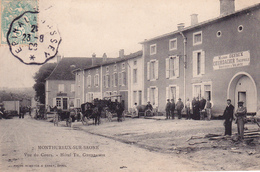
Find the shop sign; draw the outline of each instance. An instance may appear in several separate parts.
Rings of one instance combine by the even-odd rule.
[[[228,54],[219,56],[215,56],[213,59],[213,69],[216,70],[222,69],[233,68],[239,67],[246,66],[250,65],[250,52],[248,51],[242,51],[244,52],[240,52]]]

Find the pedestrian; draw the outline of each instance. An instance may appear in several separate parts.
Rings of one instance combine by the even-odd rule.
[[[194,102],[193,107],[193,119],[195,120],[199,120],[200,118],[200,114],[199,110],[200,104],[199,98],[198,96]]]
[[[212,111],[213,103],[209,100],[211,99],[207,99],[207,101],[205,107],[208,121],[209,120],[210,120],[212,115]]]
[[[231,104],[231,100],[229,99],[227,99],[227,105],[224,111],[223,116],[225,120],[224,122],[225,130],[225,136],[227,135],[231,136],[232,134],[232,123],[234,110],[234,106]]]
[[[206,119],[205,118],[205,110],[204,107],[205,109],[206,99],[205,101],[204,97],[202,97],[199,104],[200,118],[202,120]]]
[[[132,114],[132,118],[138,116],[139,119],[139,117],[137,105],[137,103],[134,103]]]
[[[246,118],[247,111],[246,107],[243,106],[243,102],[241,101],[239,101],[238,104],[238,108],[235,114],[236,118],[237,127],[238,131],[239,139],[244,139],[244,125],[246,121],[247,123]]]
[[[176,108],[178,116],[178,119],[181,119],[182,117],[181,112],[184,107],[184,105],[182,101],[181,102],[181,98],[179,98],[177,103],[176,104]]]
[[[188,119],[186,120],[191,119],[190,111],[191,109],[191,101],[190,103],[189,99],[188,97],[185,104],[186,116],[187,114],[186,119]]]
[[[153,114],[152,109],[153,111],[153,108],[150,102],[151,101],[148,101],[146,107],[145,106],[145,111],[144,116],[152,116]]]
[[[172,119],[173,121],[174,117],[175,105],[174,99],[171,99],[171,104],[170,111]]]
[[[171,103],[169,99],[167,99],[167,102],[165,110],[166,112],[166,119],[170,119],[170,116],[171,112],[170,111],[171,107]]]
[[[194,111],[193,107],[196,101],[196,98],[194,96],[191,102],[191,106],[192,104],[191,109],[191,115],[192,113],[191,118],[194,119]]]
[[[118,103],[117,101],[116,107],[117,119],[118,122],[122,122],[122,114],[124,110],[122,103]]]

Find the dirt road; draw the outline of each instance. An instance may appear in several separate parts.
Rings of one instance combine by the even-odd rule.
[[[146,119],[127,119],[119,124],[115,118],[113,122],[106,122],[106,120],[99,126],[84,126],[80,123],[74,123],[73,128],[79,128],[87,132],[116,140],[121,142],[130,144],[150,151],[168,155],[182,159],[187,159],[189,163],[196,164],[198,170],[214,171],[219,170],[227,170],[231,171],[238,170],[260,170],[260,136],[247,142],[237,142],[229,138],[211,140],[202,137],[210,133],[221,135],[224,131],[223,120],[199,121],[181,119],[183,120],[174,119],[176,120],[165,120],[165,117],[161,117],[162,120]],[[248,123],[246,126],[249,130],[257,130],[259,129],[257,125]],[[233,122],[233,135],[235,135],[237,131],[237,127]],[[192,137],[198,139],[189,139]]]
[[[84,131],[77,130],[77,124],[75,124],[74,129],[63,126],[53,126],[53,124],[45,121],[31,119],[26,115],[24,120],[16,118],[8,120],[0,120],[0,154],[1,158],[0,165],[0,171],[160,171],[193,170],[197,170],[201,169],[200,165],[192,162],[175,154],[165,154],[158,152],[154,152],[129,144],[125,144],[116,140],[111,139],[87,133]],[[95,126],[90,127],[94,127],[99,128]]]

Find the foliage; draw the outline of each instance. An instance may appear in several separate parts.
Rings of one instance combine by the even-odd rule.
[[[46,80],[45,79],[49,76],[56,66],[56,63],[47,63],[43,65],[42,65],[39,70],[35,75],[34,77],[35,83],[33,87],[36,93],[35,94],[35,100],[43,104],[45,103],[45,84]]]

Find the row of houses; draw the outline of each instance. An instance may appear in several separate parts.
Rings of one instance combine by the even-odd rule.
[[[167,98],[176,100],[180,98],[185,101],[187,98],[191,99],[195,97],[210,99],[214,104],[213,113],[218,114],[223,113],[227,97],[231,99],[233,104],[236,106],[238,101],[244,101],[249,112],[256,112],[260,110],[260,77],[259,73],[260,61],[260,51],[259,47],[260,43],[260,3],[235,12],[235,4],[234,0],[220,0],[220,16],[210,20],[198,23],[198,14],[191,14],[191,25],[187,27],[180,23],[176,31],[155,37],[141,42],[142,50],[125,56],[122,49],[119,53],[119,57],[115,59],[105,57],[101,58],[92,57],[88,58],[92,62],[78,67],[70,74],[75,78],[69,89],[74,91],[72,97],[62,85],[52,89],[49,85],[52,75],[47,79],[46,86],[46,95],[54,90],[60,88],[59,92],[54,91],[56,96],[53,100],[46,96],[47,104],[60,105],[71,103],[75,107],[79,107],[81,103],[91,101],[95,98],[102,98],[117,95],[121,95],[121,99],[125,100],[126,108],[132,107],[134,103],[140,104],[144,104],[148,101],[160,111],[164,111]],[[59,63],[57,67],[59,70]]]

